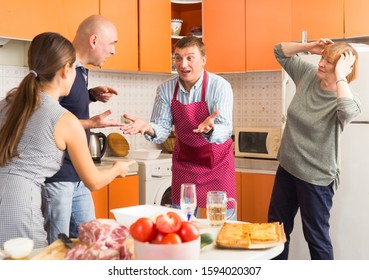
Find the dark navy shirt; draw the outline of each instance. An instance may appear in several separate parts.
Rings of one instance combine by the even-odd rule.
[[[65,108],[75,115],[79,119],[89,119],[89,107],[90,99],[86,81],[83,73],[82,72],[81,67],[76,67],[76,77],[70,92],[68,96],[62,97],[59,101],[61,106]],[[46,179],[46,183],[53,182],[72,182],[81,181],[77,173],[72,164],[68,153],[66,153],[65,159],[63,164],[60,170],[52,177]],[[88,128],[86,131],[86,135],[88,142],[90,137],[90,132]]]

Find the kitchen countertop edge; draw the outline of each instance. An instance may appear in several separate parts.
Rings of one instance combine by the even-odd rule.
[[[117,157],[112,159],[113,158],[105,159],[103,156],[100,163],[95,163],[95,167],[96,165],[97,169],[102,170],[110,168],[115,160],[118,161],[128,161],[129,159],[123,157],[121,158]],[[137,175],[138,173],[139,167],[137,162],[133,163],[135,164],[130,165],[128,174],[126,175],[128,176],[133,175]]]

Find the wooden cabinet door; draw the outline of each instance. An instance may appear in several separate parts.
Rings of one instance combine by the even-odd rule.
[[[203,0],[203,42],[204,40],[207,56],[207,61],[205,67],[209,72],[244,72],[246,69],[246,63],[245,38],[246,34],[245,21],[245,0],[234,0],[230,1],[218,0]]]
[[[264,70],[277,70],[281,69],[274,56],[273,48],[275,44],[284,41],[291,41],[291,0],[281,0],[277,1],[261,0],[246,0],[246,67],[247,71]]]
[[[105,62],[103,68],[109,69],[131,71],[138,71],[138,0],[100,0],[100,14],[114,22],[118,31],[118,42],[115,46],[116,53]]]
[[[365,0],[352,0],[348,1],[345,1],[345,37],[349,37],[368,36],[369,32],[368,33],[369,19],[368,15],[369,5],[369,1]]]
[[[142,72],[152,72],[171,73],[171,25],[170,21],[171,17],[171,5],[170,0],[139,0],[139,70]]]
[[[275,175],[252,173],[242,173],[242,215],[242,221],[248,222],[259,223],[268,221],[268,212],[270,200],[274,182]]]
[[[123,207],[134,206],[139,204],[139,179],[137,174],[132,176],[128,176],[123,178],[117,178],[112,181],[109,185],[109,217],[110,218],[114,219],[114,214],[110,212],[111,209],[121,208]]]
[[[328,0],[324,1],[316,0],[305,1],[297,0],[292,0],[292,40],[297,41],[302,41],[302,31],[307,31],[307,36],[308,40],[316,40],[320,38],[340,38],[344,37],[343,0]]]
[[[0,28],[0,36],[13,38],[28,39],[30,40],[38,34],[46,31],[57,32],[72,40],[79,23],[85,18],[90,15],[99,13],[99,0],[81,0],[77,1],[71,0],[56,0],[52,1],[46,0],[31,1],[15,0],[10,1],[2,1],[0,12],[1,21]]]
[[[108,186],[106,186],[101,189],[97,191],[92,192],[93,202],[94,200],[95,212],[96,218],[105,218],[105,219],[109,217],[108,195]]]

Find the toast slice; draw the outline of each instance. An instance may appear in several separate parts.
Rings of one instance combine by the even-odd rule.
[[[252,244],[265,243],[278,243],[281,239],[281,235],[283,231],[281,229],[281,224],[277,222],[269,223],[227,223],[226,221],[222,227],[217,237],[216,244],[221,247],[236,248],[250,248]]]

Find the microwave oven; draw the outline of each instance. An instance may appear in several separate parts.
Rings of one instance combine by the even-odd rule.
[[[234,128],[234,136],[235,144],[234,142],[235,156],[238,157],[262,158],[265,159],[276,159],[279,148],[281,142],[282,132],[282,128],[249,128]]]

